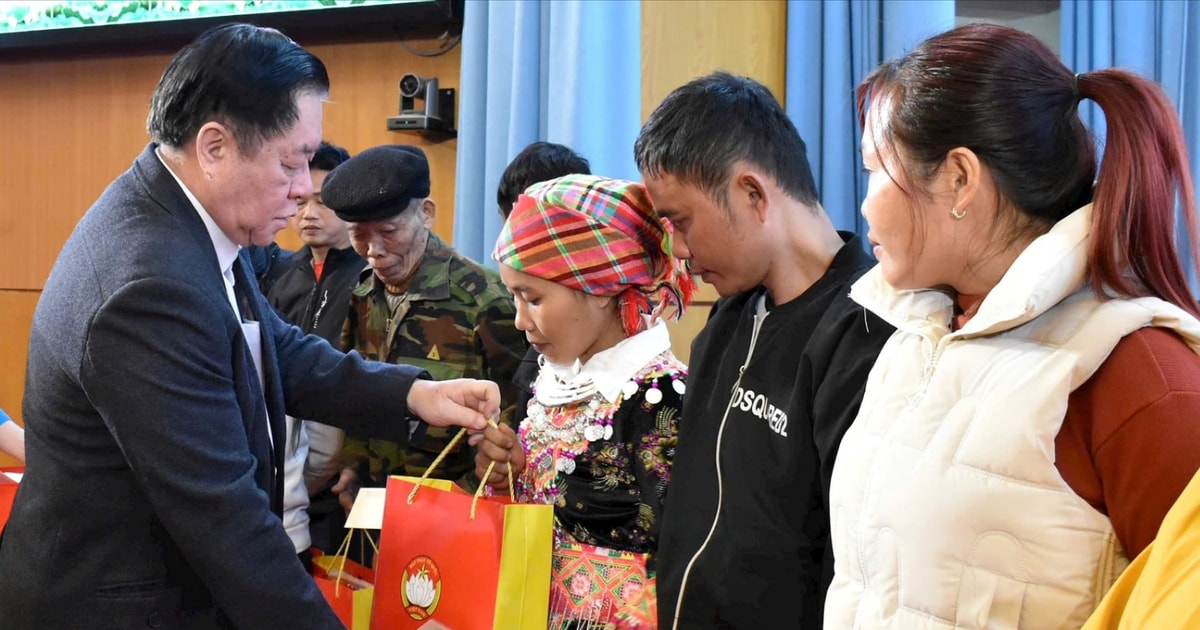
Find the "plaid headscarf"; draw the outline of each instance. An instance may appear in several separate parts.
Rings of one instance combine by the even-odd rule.
[[[626,334],[631,336],[645,328],[642,314],[676,320],[690,302],[696,285],[680,260],[670,255],[670,232],[656,214],[643,184],[589,175],[569,175],[531,186],[516,202],[495,246],[493,259],[519,271],[593,295],[620,296],[621,314]]]

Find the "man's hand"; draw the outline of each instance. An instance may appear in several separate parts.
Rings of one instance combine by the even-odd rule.
[[[331,488],[331,492],[338,497],[339,502],[348,515],[353,506],[356,497],[361,485],[356,471],[352,468],[347,467],[342,469],[337,483]]]
[[[498,386],[490,381],[467,379],[436,381],[418,379],[413,384],[407,396],[407,403],[410,413],[432,426],[443,427],[453,425],[481,431],[487,424],[487,418],[498,415],[501,401]]]
[[[472,446],[479,445],[476,457],[476,474],[482,481],[496,490],[507,491],[509,486],[508,471],[511,467],[513,476],[518,475],[525,467],[525,454],[513,429],[505,425],[488,426],[482,433],[472,434],[469,441]],[[489,478],[483,479],[488,467],[493,461],[497,462]]]

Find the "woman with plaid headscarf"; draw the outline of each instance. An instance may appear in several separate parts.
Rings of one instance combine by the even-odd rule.
[[[571,175],[533,186],[517,201],[496,245],[494,256],[516,304],[516,325],[539,352],[541,367],[527,415],[515,436],[509,428],[489,429],[480,445],[479,474],[493,459],[499,462],[488,484],[499,488],[508,483],[505,463],[511,461],[518,499],[555,505],[555,537],[549,627],[553,629],[582,627],[655,628],[653,558],[677,435],[686,368],[672,353],[664,319],[677,318],[689,302],[694,285],[681,262],[670,255],[669,228],[659,219],[642,184],[593,176]]]

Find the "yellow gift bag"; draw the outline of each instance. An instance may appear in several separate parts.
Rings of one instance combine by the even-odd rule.
[[[343,555],[314,555],[312,571],[314,579],[328,602],[342,622],[350,630],[370,630],[370,619],[374,588],[374,571],[348,559]]]

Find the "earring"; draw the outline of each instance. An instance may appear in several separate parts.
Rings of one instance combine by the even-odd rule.
[[[953,206],[950,212],[951,216],[957,220],[963,219],[966,215],[965,210],[961,211],[958,210],[957,206]]]

